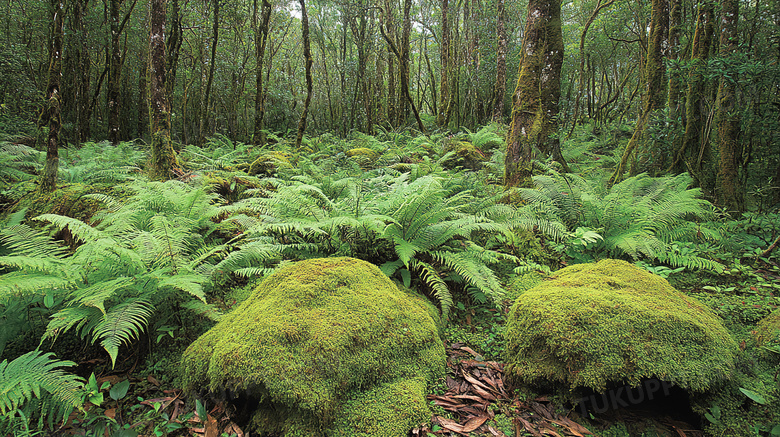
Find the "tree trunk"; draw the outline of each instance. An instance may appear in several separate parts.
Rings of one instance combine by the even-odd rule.
[[[120,27],[120,16],[121,0],[110,0],[109,4],[110,40],[110,49],[111,53],[109,67],[109,72],[107,96],[108,98],[108,139],[113,144],[119,143],[120,115],[119,100],[121,73]]]
[[[632,137],[624,152],[620,162],[610,180],[610,186],[623,180],[623,174],[630,160],[631,176],[646,171],[653,175],[659,173],[666,168],[666,156],[654,149],[654,145],[651,139],[647,136],[646,129],[651,116],[654,111],[663,107],[667,103],[666,92],[667,81],[665,76],[664,51],[667,46],[668,28],[668,4],[666,0],[653,0],[651,13],[650,32],[648,38],[648,48],[644,73],[645,91],[643,108],[634,130]]]
[[[706,190],[706,177],[703,173],[703,165],[709,157],[709,146],[708,139],[703,134],[706,122],[704,118],[705,90],[706,84],[704,74],[709,56],[714,26],[713,21],[714,7],[711,0],[704,0],[700,3],[692,48],[692,60],[689,76],[685,110],[686,114],[686,124],[682,143],[676,153],[674,161],[670,169],[674,172],[681,173],[687,170],[699,183]]]
[[[741,160],[739,139],[741,122],[739,112],[736,106],[736,85],[733,78],[724,76],[720,81],[717,100],[718,104],[717,113],[719,140],[719,167],[716,187],[718,202],[730,211],[739,214],[744,211],[744,200],[738,172],[738,167]],[[739,0],[721,0],[720,56],[727,59],[737,53],[739,42],[738,37]]]
[[[60,92],[62,65],[63,29],[64,25],[64,6],[62,0],[51,0],[51,6],[53,10],[52,23],[52,39],[49,58],[48,81],[46,93],[46,103],[42,111],[39,122],[39,126],[48,125],[46,161],[40,182],[40,191],[45,192],[53,192],[56,188],[59,162],[58,149],[61,124],[61,114],[62,100]]]
[[[136,135],[141,138],[145,137],[149,131],[148,118],[149,114],[148,97],[147,68],[139,68],[138,77],[138,101]],[[138,52],[139,65],[144,66],[148,65],[148,47],[143,43]],[[142,28],[148,27],[147,13],[142,20]]]
[[[259,25],[252,26],[257,30],[255,34],[256,52],[256,81],[255,108],[254,127],[253,144],[258,145],[264,145],[265,141],[265,137],[263,133],[263,124],[265,112],[263,86],[263,66],[266,46],[268,38],[270,16],[271,12],[271,3],[267,0],[262,0],[262,11]],[[254,17],[257,17],[257,0],[254,3]]]
[[[202,147],[205,142],[205,137],[206,125],[208,122],[211,93],[211,91],[216,63],[216,56],[219,32],[219,16],[220,0],[214,0],[213,28],[211,46],[211,54],[208,77],[205,92],[204,101],[201,110],[198,127],[198,137],[197,144]]]
[[[180,49],[183,42],[180,8],[179,7],[179,0],[172,0],[171,4],[172,8],[171,13],[171,22],[169,27],[170,31],[169,36],[166,40],[166,96],[171,107],[173,107],[173,98],[177,75],[177,71]]]
[[[305,0],[299,0],[301,7],[301,19],[303,47],[303,52],[305,63],[305,71],[307,92],[300,118],[298,124],[296,140],[296,149],[300,148],[306,127],[308,113],[312,95],[313,86],[312,71],[313,60],[310,47],[309,26],[308,17],[306,7]]]
[[[508,41],[506,30],[506,21],[505,0],[497,0],[497,20],[496,24],[497,46],[497,54],[496,77],[493,91],[492,114],[491,118],[493,122],[500,122],[503,120],[505,95],[506,91],[506,61]]]
[[[448,116],[451,102],[450,77],[451,68],[450,43],[449,0],[441,0],[441,31],[440,48],[441,74],[439,92],[439,105],[437,113],[437,126],[442,127],[449,122]]]
[[[551,138],[557,129],[558,101],[560,97],[560,73],[563,57],[563,46],[560,15],[561,9],[560,0],[529,0],[528,11],[517,84],[513,97],[512,121],[507,139],[507,151],[505,161],[505,185],[512,187],[530,184],[534,154],[534,149],[538,149],[541,153],[551,155],[565,166],[560,150],[560,144],[556,138]]]
[[[166,180],[174,177],[174,170],[177,166],[176,155],[171,143],[170,130],[171,119],[166,84],[166,58],[165,31],[167,0],[150,0],[150,45],[149,52],[150,84],[151,144],[152,153],[149,170],[151,179],[156,180]]]
[[[669,46],[668,59],[675,61],[679,60],[682,19],[682,0],[670,0],[669,31],[668,41]],[[674,67],[670,69],[668,89],[668,97],[667,106],[669,109],[669,117],[672,121],[676,121],[679,115],[680,85],[679,68]]]
[[[86,29],[84,25],[84,18],[86,14],[88,0],[76,0],[74,5],[73,14],[74,30],[78,36],[78,40],[75,46],[77,51],[76,56],[78,67],[78,72],[76,73],[77,81],[75,85],[75,101],[76,119],[75,123],[76,133],[76,143],[80,144],[88,140],[90,133],[89,107],[90,101],[90,75],[91,65],[89,57],[88,41]]]

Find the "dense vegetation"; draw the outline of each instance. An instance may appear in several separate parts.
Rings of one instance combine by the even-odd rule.
[[[251,295],[259,281],[294,261],[347,256],[373,263],[400,288],[425,296],[435,307],[448,353],[465,346],[478,360],[506,361],[505,323],[511,306],[541,281],[569,265],[619,258],[665,279],[726,326],[730,340],[728,376],[702,385],[686,400],[706,435],[780,435],[780,296],[780,4],[777,0],[735,1],[652,0],[432,2],[223,1],[6,1],[0,22],[0,218],[0,434],[156,435],[239,434],[241,423],[214,418],[233,410],[214,399],[181,398],[180,358],[189,345]],[[517,386],[511,402],[494,399],[489,424],[504,434],[524,435],[513,402],[551,397],[559,409],[576,414],[573,396],[551,378],[539,378],[535,386]],[[583,414],[576,419],[599,435],[642,435],[641,421]],[[439,418],[418,432],[445,436],[448,413],[433,408]],[[358,409],[384,393],[353,393],[349,409]],[[611,388],[605,375],[592,389]]]

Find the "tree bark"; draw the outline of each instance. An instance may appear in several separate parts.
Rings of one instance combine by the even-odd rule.
[[[172,178],[177,165],[176,155],[171,143],[170,130],[170,108],[167,94],[166,81],[166,54],[165,31],[167,0],[150,0],[150,47],[149,51],[151,132],[152,138],[151,147],[152,153],[149,172],[152,180],[166,180]]]
[[[120,45],[120,37],[130,17],[137,0],[134,0],[124,18],[120,22],[120,13],[123,0],[110,0],[109,5],[109,15],[111,38],[109,71],[107,95],[108,99],[108,139],[113,144],[118,144],[120,135],[120,108],[121,72],[124,59]]]
[[[62,0],[52,0],[50,4],[53,10],[52,23],[52,41],[50,47],[48,78],[46,94],[46,103],[43,108],[39,122],[39,126],[48,125],[46,161],[40,182],[40,191],[45,192],[53,192],[56,188],[59,162],[58,149],[61,124],[61,114],[62,100],[60,90],[62,66],[63,31],[64,23],[64,6]]]
[[[648,48],[644,72],[645,92],[642,111],[636,125],[631,139],[624,152],[620,162],[610,180],[610,186],[619,182],[623,179],[625,168],[630,163],[631,169],[630,174],[634,175],[646,171],[654,175],[666,167],[666,156],[654,149],[654,145],[647,135],[646,129],[651,116],[654,111],[663,107],[667,102],[666,93],[667,79],[666,81],[664,58],[668,34],[668,2],[664,0],[653,0],[651,13],[650,32],[648,38]]]
[[[709,56],[714,28],[713,21],[714,7],[711,0],[703,0],[699,5],[696,27],[692,47],[692,61],[689,75],[685,109],[686,115],[686,124],[682,143],[676,153],[670,170],[676,173],[681,173],[687,170],[698,182],[703,188],[707,189],[706,175],[703,174],[703,165],[709,158],[709,141],[703,133],[706,122],[703,115],[705,101],[704,96],[706,84],[704,74]]]
[[[744,200],[738,172],[739,165],[741,161],[739,140],[741,120],[736,104],[736,85],[732,77],[724,76],[720,81],[717,100],[718,104],[717,113],[719,140],[719,167],[717,177],[716,192],[719,203],[727,208],[730,212],[741,214],[744,210]],[[737,53],[739,41],[738,29],[739,9],[739,0],[721,0],[720,54],[725,60]]]
[[[262,10],[260,23],[253,26],[256,31],[255,35],[256,53],[256,81],[255,108],[254,127],[253,144],[258,145],[265,145],[265,137],[263,133],[263,128],[265,109],[263,87],[263,65],[268,37],[270,16],[272,8],[269,0],[262,0]],[[253,16],[256,17],[257,13],[257,0],[254,0],[254,7],[255,11]]]
[[[313,60],[310,47],[309,28],[308,16],[306,7],[305,0],[299,0],[301,8],[301,19],[303,47],[303,52],[305,63],[305,71],[307,92],[300,118],[298,123],[296,141],[296,148],[300,148],[306,127],[308,113],[312,95],[313,86],[312,71]]]
[[[75,123],[76,133],[76,143],[80,144],[88,140],[90,133],[89,106],[90,104],[90,77],[91,63],[89,57],[88,41],[86,29],[84,25],[84,19],[87,10],[88,0],[76,0],[73,6],[73,16],[74,30],[78,36],[78,40],[75,45],[77,52],[75,56],[77,60],[78,70],[76,74],[77,82],[75,85],[75,99],[76,119]]]
[[[450,87],[451,58],[450,53],[450,35],[449,10],[449,0],[441,0],[441,28],[440,51],[441,74],[439,92],[439,105],[437,113],[437,126],[442,127],[449,122],[449,117],[451,113],[451,99],[452,95]]]
[[[503,119],[506,89],[506,63],[508,40],[506,29],[506,19],[505,0],[497,0],[497,20],[496,25],[497,47],[496,76],[493,92],[493,101],[491,107],[492,111],[491,120],[494,122],[501,122]]]
[[[216,63],[216,57],[219,33],[219,18],[220,0],[214,0],[213,25],[211,47],[211,53],[208,77],[205,92],[204,101],[201,110],[198,127],[198,139],[197,144],[202,147],[205,142],[206,128],[208,122],[211,93]]]
[[[550,138],[557,130],[558,103],[560,96],[560,73],[563,57],[563,46],[561,26],[561,0],[529,0],[528,11],[517,84],[513,97],[512,120],[507,139],[507,151],[505,161],[505,185],[512,187],[530,184],[535,149],[546,155],[551,155],[564,166],[564,171],[568,171],[560,152],[560,144],[556,138]]]

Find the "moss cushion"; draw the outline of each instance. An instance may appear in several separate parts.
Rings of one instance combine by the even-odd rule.
[[[777,310],[772,313],[760,321],[756,327],[755,338],[759,346],[762,346],[767,344],[772,345],[776,345],[780,344],[780,310]]]
[[[645,378],[659,378],[693,391],[705,391],[729,376],[737,351],[736,345],[718,317],[698,301],[677,291],[664,279],[623,261],[604,260],[594,264],[581,264],[562,269],[549,279],[521,295],[511,309],[507,324],[507,374],[518,383],[539,384],[549,381],[573,388],[586,387],[600,391],[608,387],[626,384],[637,385]]]
[[[185,391],[206,390],[217,393],[227,390],[247,394],[258,403],[253,420],[258,431],[306,436],[381,436],[406,435],[408,430],[431,418],[425,396],[429,384],[444,375],[445,351],[435,323],[428,310],[429,305],[424,299],[402,292],[374,265],[353,258],[330,258],[304,261],[283,267],[261,283],[252,296],[191,345],[183,355],[183,379]],[[399,406],[403,406],[404,415],[393,413]],[[371,407],[357,407],[366,401]],[[372,432],[365,423],[380,431]]]

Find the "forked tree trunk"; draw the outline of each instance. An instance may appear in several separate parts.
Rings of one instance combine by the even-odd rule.
[[[511,187],[525,185],[529,185],[532,174],[532,161],[537,150],[546,155],[551,155],[564,166],[564,171],[568,171],[561,155],[560,144],[556,138],[551,138],[557,129],[558,102],[560,98],[560,71],[563,59],[563,46],[561,24],[561,0],[529,0],[528,12],[517,85],[513,97],[512,120],[507,138],[507,151],[505,161],[505,184]]]
[[[51,6],[53,10],[52,23],[53,36],[50,48],[50,60],[48,72],[48,81],[46,95],[46,102],[39,121],[40,126],[48,125],[46,162],[41,176],[40,187],[41,192],[50,192],[56,189],[59,162],[58,149],[61,124],[61,114],[62,100],[60,90],[61,81],[64,14],[63,0],[51,0]]]
[[[630,164],[632,176],[647,171],[654,175],[666,167],[666,156],[654,149],[654,144],[648,136],[646,131],[651,115],[655,110],[663,108],[667,102],[666,93],[667,82],[665,73],[666,69],[664,62],[664,50],[667,46],[668,28],[668,4],[666,0],[653,0],[652,4],[650,30],[648,41],[648,50],[645,66],[645,92],[642,111],[635,127],[634,132],[624,152],[620,162],[610,179],[610,186],[619,182],[623,179],[626,166]]]

